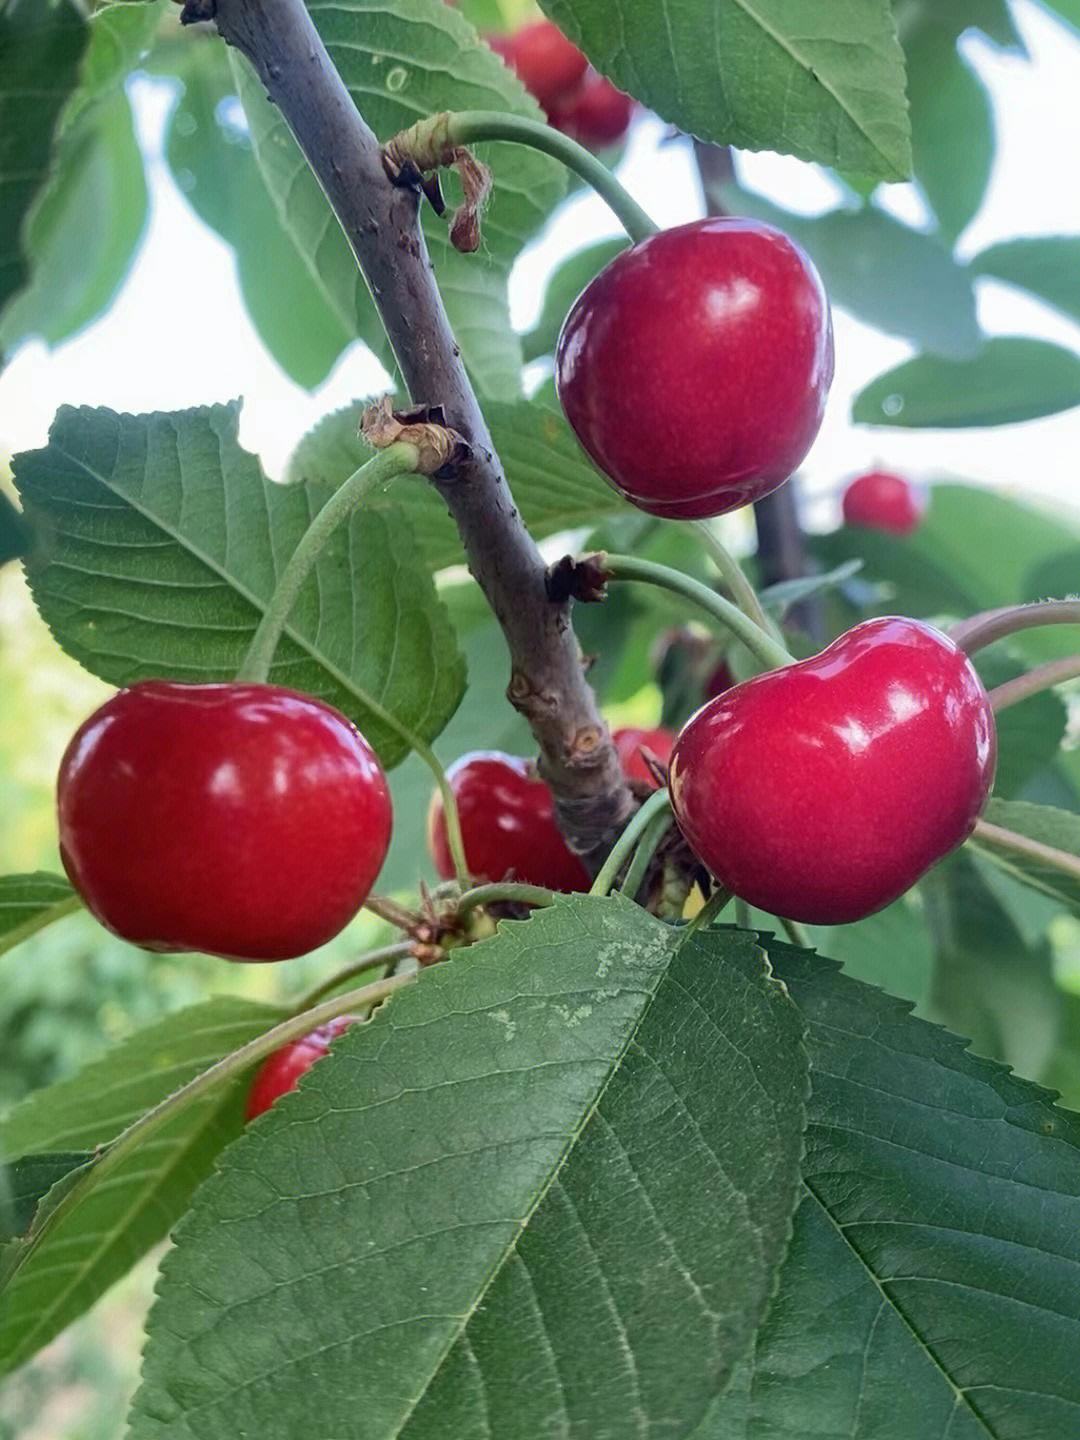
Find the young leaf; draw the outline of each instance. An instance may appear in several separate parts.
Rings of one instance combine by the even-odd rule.
[[[196,1420],[203,1440],[262,1430],[381,1440],[479,1436],[531,1440],[540,1435],[684,1436],[722,1385],[761,1316],[786,1240],[797,1177],[805,1071],[796,1016],[749,935],[734,935],[712,956],[622,899],[567,898],[434,969],[341,1039],[333,1055],[230,1150],[181,1228],[162,1272],[132,1424],[132,1440],[182,1433]]]
[[[79,908],[81,903],[69,883],[61,877],[43,872],[0,877],[0,955],[43,927]]]
[[[106,410],[62,408],[53,424],[48,448],[16,457],[16,480],[28,517],[49,529],[49,543],[27,563],[35,601],[60,644],[91,672],[120,685],[156,675],[203,682],[233,677],[286,561],[327,492],[267,482],[255,457],[239,448],[236,405],[147,416],[122,416]],[[365,509],[331,537],[292,614],[271,672],[272,681],[323,697],[356,721],[388,766],[399,762],[410,749],[387,715],[426,741],[437,734],[456,706],[463,686],[463,669],[451,628],[403,519],[395,509]]]
[[[534,537],[540,539],[559,532],[594,523],[611,514],[626,514],[630,508],[587,460],[564,418],[532,400],[509,404],[489,402],[483,408],[515,502]],[[349,476],[369,454],[356,432],[364,402],[356,402],[323,418],[302,440],[290,460],[287,472],[290,481],[336,486]],[[437,570],[463,561],[459,535],[439,496],[430,487],[394,482],[382,495],[371,496],[371,507],[391,506],[404,512],[430,566]]]
[[[855,7],[842,0],[819,0],[810,8],[770,0],[695,0],[677,5],[668,0],[627,0],[615,7],[607,0],[541,0],[542,9],[583,49],[595,66],[671,123],[701,139],[756,150],[774,150],[888,181],[906,178],[910,170],[910,136],[904,92],[903,60],[888,0],[863,0]]]
[[[61,1214],[54,1209],[48,1226],[35,1225],[28,1240],[16,1252],[0,1305],[0,1374],[18,1366],[92,1305],[97,1298],[165,1235],[187,1206],[218,1153],[242,1129],[243,1081],[193,1103],[111,1173],[107,1184],[88,1188],[80,1203]],[[27,1097],[0,1125],[0,1154],[23,1156],[90,1150],[115,1138],[127,1125],[193,1077],[282,1018],[276,1009],[246,1001],[221,998],[176,1014],[138,1034],[72,1078]]]
[[[769,956],[808,1024],[812,1083],[804,1174],[806,1190],[776,1297],[745,1366],[693,1440],[755,1440],[808,1432],[857,1440],[1023,1440],[1074,1435],[1080,1423],[1080,1379],[1074,1361],[1080,1309],[1080,1118],[1054,1106],[1052,1094],[970,1054],[954,1035],[911,1017],[901,1002],[847,978],[816,957],[770,942]]]
[[[969,264],[974,275],[988,277],[1025,290],[1072,319],[1080,321],[1080,236],[1021,237],[995,245],[975,256]]]
[[[53,142],[62,113],[77,82],[79,69],[89,38],[88,28],[73,0],[10,0],[0,8],[0,311],[25,282],[28,272],[23,229],[35,200],[47,180],[51,168]]]
[[[1076,914],[1080,914],[1080,816],[1051,806],[994,799],[986,809],[985,823],[968,843],[975,851],[1018,880],[1058,901]]]
[[[852,417],[856,423],[914,428],[956,428],[1006,425],[1058,413],[1080,404],[1080,356],[1051,342],[1018,336],[989,338],[980,353],[969,360],[949,360],[925,354],[910,360],[874,380],[854,399]]]

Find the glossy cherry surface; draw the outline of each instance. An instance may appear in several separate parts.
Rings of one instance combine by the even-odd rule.
[[[769,493],[789,477],[806,455],[818,431],[833,373],[833,344],[829,303],[812,262],[792,241],[772,227],[750,220],[715,217],[659,232],[620,254],[593,280],[571,308],[558,342],[556,384],[563,409],[581,444],[618,491],[642,509],[663,516],[698,518],[725,513]]]
[[[614,146],[624,139],[630,127],[635,107],[634,100],[616,87],[605,77],[591,70],[578,89],[551,110],[549,118],[551,124],[590,149],[599,150]]]
[[[358,1017],[340,1016],[272,1054],[257,1072],[249,1094],[245,1114],[249,1121],[268,1110],[281,1096],[295,1088],[301,1078],[315,1063],[326,1055],[334,1039],[356,1022]]]
[[[986,693],[970,661],[945,635],[913,619],[881,618],[857,625],[816,657],[744,682],[704,706],[683,728],[671,757],[670,788],[676,818],[691,847],[724,887],[776,916],[813,923],[836,924],[858,920],[895,900],[969,835],[991,791],[996,753],[995,724]]]
[[[58,800],[61,851],[67,872],[87,905],[105,926],[137,945],[157,951],[202,951],[233,959],[276,960],[303,954],[335,936],[362,906],[383,864],[391,833],[391,805],[385,778],[371,747],[343,715],[317,699],[275,686],[251,684],[187,684],[151,681],[120,691],[91,716],[74,736],[60,765]]]
[[[648,750],[664,767],[668,764],[676,737],[673,731],[663,728],[645,729],[628,727],[615,730],[612,737],[624,773],[628,779],[639,781],[656,788],[657,782],[644,757],[643,749]]]
[[[849,484],[843,496],[842,508],[845,525],[873,529],[901,536],[909,535],[919,528],[926,510],[925,492],[901,476],[881,471],[873,471],[858,477]]]
[[[554,798],[531,761],[499,752],[474,752],[461,757],[446,772],[458,805],[467,863],[472,877],[481,882],[517,881],[564,891],[588,890],[591,879],[582,862],[568,847],[555,821]],[[432,799],[428,827],[429,848],[438,874],[445,879],[453,878],[454,869],[449,850],[442,802],[437,792]]]
[[[539,20],[524,26],[509,36],[490,37],[489,41],[545,110],[553,108],[561,99],[579,86],[586,73],[588,63],[583,53],[550,21]]]

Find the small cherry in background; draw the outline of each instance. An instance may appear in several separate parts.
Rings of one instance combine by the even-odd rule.
[[[269,961],[302,955],[333,938],[363,906],[383,864],[391,835],[391,803],[384,774],[372,749],[344,715],[316,698],[276,686],[244,683],[192,684],[150,680],[120,691],[91,716],[75,734],[61,762],[57,791],[61,853],[68,876],[92,913],[109,929],[137,946],[156,951],[201,951],[230,959]]]
[[[744,900],[782,918],[827,925],[856,921],[888,905],[969,836],[989,797],[997,751],[994,718],[986,692],[968,657],[945,635],[915,620],[887,617],[858,624],[816,656],[736,686],[704,706],[681,731],[671,758],[669,785],[675,816],[689,845],[722,885]]]
[[[557,347],[556,382],[562,408],[581,445],[619,493],[648,513],[675,518],[700,518],[722,514],[764,496],[784,482],[803,460],[818,432],[835,364],[829,303],[812,262],[794,242],[771,226],[747,219],[711,218],[661,231],[621,252],[586,288],[568,313]]]
[[[343,1032],[358,1021],[358,1017],[345,1015],[338,1017],[270,1055],[257,1072],[248,1097],[245,1114],[248,1122],[266,1111],[283,1095],[296,1087],[301,1077],[319,1060],[327,1054],[333,1041]]]
[[[580,87],[562,100],[549,113],[549,123],[591,150],[603,150],[618,144],[624,139],[630,127],[636,103],[605,77],[590,69]]]
[[[446,772],[457,802],[467,862],[471,876],[479,882],[517,881],[563,891],[588,890],[591,879],[582,861],[569,848],[555,820],[554,797],[530,760],[495,751],[464,754]],[[444,880],[453,878],[455,871],[449,849],[444,810],[439,792],[433,794],[428,820],[428,845],[437,872]]]
[[[615,730],[612,737],[623,771],[627,778],[657,788],[658,782],[642,751],[648,751],[662,766],[666,767],[676,740],[675,732],[664,728],[645,729],[628,727]]]
[[[588,64],[586,58],[556,26],[547,20],[539,20],[524,26],[510,35],[488,35],[487,42],[517,74],[525,87],[546,111],[551,110],[580,85],[585,76]]]
[[[924,489],[895,474],[882,471],[872,471],[855,478],[846,488],[842,502],[843,519],[846,525],[882,531],[899,536],[910,535],[919,528],[927,509],[927,497]]]

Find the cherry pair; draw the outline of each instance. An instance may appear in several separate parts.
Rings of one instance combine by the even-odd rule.
[[[605,149],[619,143],[626,135],[633,117],[634,101],[590,67],[584,54],[552,23],[541,19],[507,35],[488,35],[488,44],[504,59],[545,111],[551,124],[590,149]]]

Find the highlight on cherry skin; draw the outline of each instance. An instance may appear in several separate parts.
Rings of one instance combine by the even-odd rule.
[[[846,525],[859,528],[877,530],[900,536],[910,535],[918,529],[926,512],[928,499],[925,489],[896,474],[875,470],[854,478],[846,488],[842,501],[843,520]]]
[[[337,1017],[270,1055],[257,1072],[248,1095],[244,1116],[249,1122],[268,1110],[284,1094],[294,1089],[307,1071],[328,1053],[332,1042],[353,1024],[358,1023],[360,1017],[346,1015]]]
[[[841,924],[859,920],[891,903],[969,836],[990,795],[996,757],[995,721],[985,689],[967,656],[947,636],[919,621],[888,617],[860,623],[813,658],[750,679],[707,703],[683,727],[672,755],[669,786],[675,817],[688,843],[720,884],[745,901],[779,917],[816,924]]]
[[[793,241],[771,226],[747,219],[709,218],[658,232],[621,253],[589,284],[567,314],[556,353],[556,386],[562,408],[580,443],[616,490],[639,508],[662,517],[699,518],[720,515],[763,497],[788,479],[807,454],[819,430],[835,367],[831,315],[825,290],[810,259]]]
[[[385,859],[392,827],[391,800],[383,771],[371,746],[343,714],[314,697],[269,684],[199,684],[149,680],[116,693],[77,730],[61,762],[57,793],[61,855],[70,880],[99,922],[124,939],[153,951],[201,951],[234,960],[272,961],[304,954],[338,935],[365,902]]]

